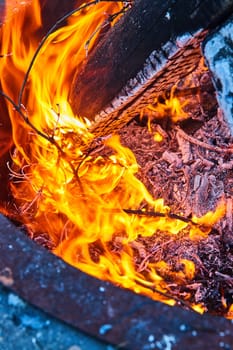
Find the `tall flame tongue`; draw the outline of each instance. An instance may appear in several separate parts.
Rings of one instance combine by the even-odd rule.
[[[223,215],[224,210],[221,205],[214,213],[207,213],[205,217],[192,220],[201,225],[190,224],[169,216],[170,208],[164,205],[162,198],[154,200],[140,181],[135,176],[139,167],[132,152],[120,144],[119,137],[113,136],[105,141],[106,147],[112,150],[108,156],[88,156],[80,163],[82,152],[77,146],[81,141],[88,145],[94,137],[88,131],[89,121],[74,115],[68,102],[69,89],[72,76],[84,60],[86,53],[84,44],[88,42],[90,51],[98,36],[98,29],[106,19],[107,15],[118,12],[122,5],[115,2],[101,2],[77,13],[70,17],[67,25],[52,33],[42,47],[30,73],[20,106],[21,116],[8,100],[7,102],[8,111],[12,126],[13,141],[15,146],[10,167],[11,177],[11,192],[14,198],[16,210],[13,217],[25,224],[30,234],[34,237],[44,234],[48,235],[53,243],[55,253],[71,264],[90,274],[157,299],[173,304],[176,302],[169,297],[169,286],[162,277],[166,271],[169,278],[184,283],[193,279],[196,270],[193,262],[185,259],[179,259],[183,267],[182,271],[174,272],[169,264],[163,261],[148,264],[144,270],[135,267],[135,249],[138,237],[150,237],[161,232],[172,241],[183,230],[189,238],[198,240],[206,236],[215,222]],[[41,20],[39,1],[35,0],[28,3],[22,2],[19,12],[12,16],[12,1],[7,0],[6,21],[2,27],[1,36],[2,41],[0,74],[2,90],[17,104],[24,77],[39,43],[39,33],[42,25]],[[137,215],[138,208],[144,207],[151,212],[160,212],[163,216],[159,217],[143,215],[143,210]],[[193,305],[200,311],[204,310],[202,306]]]

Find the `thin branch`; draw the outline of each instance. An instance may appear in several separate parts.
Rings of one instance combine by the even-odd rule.
[[[103,138],[98,138],[96,139],[97,138],[93,139],[91,143],[88,147],[79,163],[76,169],[77,175],[78,175],[79,170],[82,165],[84,162],[93,151],[94,150],[97,148],[98,148],[98,141],[103,141]]]
[[[198,224],[192,221],[193,220],[173,213],[167,213],[155,212],[139,210],[127,209],[123,209],[123,210],[125,213],[134,215],[152,217],[161,217],[173,219],[177,220],[197,226]]]
[[[219,277],[221,280],[225,280],[227,282],[231,285],[233,286],[233,277],[222,273],[218,271],[215,271],[215,275]]]
[[[115,2],[124,3],[124,1],[112,0],[94,0],[81,6],[71,11],[62,17],[52,26],[44,37],[41,41],[34,54],[25,75],[19,94],[18,102],[18,106],[21,106],[22,100],[23,95],[29,75],[34,64],[44,44],[47,40],[51,33],[55,30],[68,18],[72,15],[89,7],[98,3],[103,2]]]
[[[125,13],[126,11],[131,5],[129,2],[126,2],[121,10],[113,14],[108,16],[108,17],[103,23],[98,26],[90,36],[88,40],[86,42],[84,46],[86,53],[86,57],[88,56],[89,50],[89,48],[88,50],[91,41],[96,34],[101,30],[102,30],[112,22],[120,15]]]
[[[160,295],[166,298],[171,300],[171,299],[185,307],[189,309],[190,310],[194,311],[191,305],[189,304],[185,301],[175,296],[168,294],[170,293],[164,292],[163,292],[159,290],[154,287],[148,286],[149,285],[144,285],[143,282],[139,282],[137,279],[136,283],[151,290],[151,291]]]
[[[110,18],[108,18],[108,19],[104,21],[101,25],[98,26],[90,36],[88,40],[86,42],[84,46],[85,51],[86,53],[86,57],[88,56],[89,52],[89,47],[90,43],[93,38],[100,30],[104,29],[107,25],[111,23],[112,19]]]
[[[228,147],[220,147],[208,144],[205,142],[199,140],[185,133],[180,127],[176,126],[175,128],[181,137],[187,141],[193,144],[209,150],[215,152],[220,153],[224,153],[233,152],[233,147],[232,145]]]
[[[54,140],[53,135],[52,137],[47,135],[38,129],[32,124],[28,118],[22,111],[22,104],[21,107],[16,104],[9,96],[2,91],[0,89],[0,95],[1,95],[12,104],[12,105],[22,118],[27,125],[33,130],[37,133],[36,134],[40,136],[49,142],[56,147],[62,159],[66,161],[69,165],[81,188],[82,188],[81,183],[76,170],[72,163],[67,161],[67,159],[66,154],[58,143]]]
[[[22,108],[17,105],[9,96],[2,91],[0,89],[0,95],[1,95],[7,100],[11,103],[14,108],[19,114],[28,126],[36,132],[37,134],[51,143],[56,146],[60,153],[62,154],[64,153],[63,151],[57,142],[51,137],[45,134],[34,126],[30,121],[26,115],[22,112]]]
[[[0,95],[1,95],[12,104],[12,105],[22,118],[29,127],[36,132],[36,134],[40,136],[52,144],[56,147],[60,155],[63,159],[67,161],[72,171],[78,182],[82,193],[83,193],[82,185],[80,179],[78,175],[78,171],[71,162],[68,162],[66,158],[66,154],[58,143],[54,139],[54,135],[50,136],[47,135],[34,126],[29,119],[28,116],[23,113],[22,108],[23,107],[22,102],[23,95],[28,79],[29,75],[36,60],[44,44],[52,32],[54,32],[67,18],[76,13],[91,6],[101,2],[113,2],[124,3],[127,7],[131,5],[131,1],[126,1],[114,0],[94,0],[81,6],[73,10],[68,13],[59,19],[50,29],[41,41],[38,46],[34,54],[27,70],[19,92],[18,101],[18,105],[6,94],[2,91],[0,91]]]

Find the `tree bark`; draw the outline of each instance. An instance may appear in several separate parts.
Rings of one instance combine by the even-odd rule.
[[[212,28],[228,16],[233,10],[233,0],[193,0],[189,1],[181,0],[176,1],[168,0],[163,1],[159,0],[135,0],[135,4],[109,32],[88,57],[82,69],[75,74],[71,88],[70,101],[73,109],[77,114],[85,116],[92,120],[99,112],[106,109],[107,113],[101,113],[109,115],[109,105],[111,111],[126,111],[135,101],[134,97],[139,98],[138,90],[143,97],[142,90],[147,91],[148,86],[157,85],[155,91],[170,87],[184,75],[190,72],[191,66],[195,67],[195,63],[199,62],[201,56],[200,43],[208,30]],[[154,50],[154,60],[149,60],[150,69],[149,80],[136,74],[142,70],[146,60]],[[184,40],[192,36],[200,32],[204,33],[199,39],[191,41]],[[140,86],[131,95],[127,83]],[[120,103],[109,104],[119,94]],[[119,125],[124,125],[130,117],[120,122],[118,113]],[[169,65],[169,72],[165,75],[166,69]],[[164,83],[160,88],[161,78]],[[114,119],[116,115],[108,118]]]

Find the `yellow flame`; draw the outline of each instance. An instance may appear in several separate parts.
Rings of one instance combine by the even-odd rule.
[[[152,113],[149,118],[151,121],[152,117],[159,119],[157,118],[162,118],[166,116],[170,117],[173,122],[175,122],[183,120],[187,118],[188,114],[184,111],[184,107],[187,105],[188,101],[186,101],[182,103],[181,102],[175,95],[176,87],[174,86],[171,90],[170,95],[168,98],[164,98],[164,102],[160,102],[159,98],[155,98],[154,102],[153,103],[148,105],[146,109],[146,111],[154,112],[154,116]]]
[[[227,314],[226,317],[227,318],[231,320],[233,320],[233,304],[232,304],[229,309]]]
[[[89,156],[83,158],[82,149],[78,147],[81,143],[90,144],[94,137],[89,131],[90,121],[74,115],[68,101],[70,83],[75,71],[80,68],[86,58],[85,44],[90,41],[88,50],[91,50],[98,35],[98,29],[109,14],[118,12],[123,5],[115,2],[101,2],[72,16],[67,25],[55,31],[44,44],[29,76],[22,100],[21,110],[34,128],[24,121],[8,101],[7,105],[12,127],[12,137],[15,147],[12,157],[11,172],[11,190],[17,210],[14,218],[24,223],[30,233],[34,236],[46,233],[54,245],[54,252],[69,263],[96,277],[112,281],[119,285],[173,305],[176,302],[169,297],[169,287],[165,280],[165,274],[171,277],[179,283],[192,280],[195,275],[195,267],[192,261],[180,259],[182,270],[174,272],[169,264],[163,261],[148,264],[146,271],[139,272],[135,264],[135,253],[130,243],[141,237],[151,237],[160,231],[175,237],[186,228],[191,238],[200,239],[206,236],[206,226],[211,227],[224,213],[224,209],[219,209],[214,213],[208,213],[202,218],[194,218],[197,226],[169,216],[170,208],[164,204],[163,198],[154,199],[137,177],[138,166],[134,154],[121,144],[118,135],[105,140],[105,144],[112,152],[110,156]],[[24,4],[16,15],[12,15],[12,2],[8,0],[6,8],[6,21],[1,30],[2,53],[10,54],[1,58],[0,75],[2,89],[16,104],[24,77],[39,42],[38,31],[42,25],[39,2],[35,0]],[[185,116],[175,97],[165,102],[160,113],[170,110],[175,122],[179,116]],[[151,212],[160,212],[162,216],[145,215],[143,210],[137,215],[138,208],[147,208]],[[202,309],[200,305],[193,305],[200,313]],[[47,136],[42,138],[35,129]],[[157,136],[157,141],[161,141],[161,137]],[[205,226],[204,231],[199,224]],[[94,243],[95,248],[93,253],[92,248]],[[113,243],[118,247],[112,248]],[[154,107],[148,106],[152,111]]]
[[[164,138],[163,137],[159,132],[155,132],[154,135],[154,141],[157,142],[162,142]]]

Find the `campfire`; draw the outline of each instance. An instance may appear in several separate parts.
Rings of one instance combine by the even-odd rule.
[[[88,95],[84,106],[85,78],[89,81],[92,71],[86,76],[87,63],[95,49],[107,34],[134,5],[132,1],[77,1],[77,6],[47,31],[39,1],[25,2],[16,7],[13,1],[7,0],[5,18],[1,30],[1,119],[0,139],[2,144],[1,153],[1,176],[4,183],[1,197],[1,212],[23,227],[31,238],[83,272],[171,305],[178,304],[201,313],[207,312],[233,319],[232,286],[233,282],[232,231],[232,140],[231,133],[217,102],[209,71],[202,57],[194,68],[170,88],[152,94],[138,105],[137,91],[130,98],[132,110],[121,122],[115,116],[115,105],[98,111],[100,103],[98,95],[93,104]],[[100,66],[99,76],[106,74]],[[121,107],[124,115],[126,107]]]

